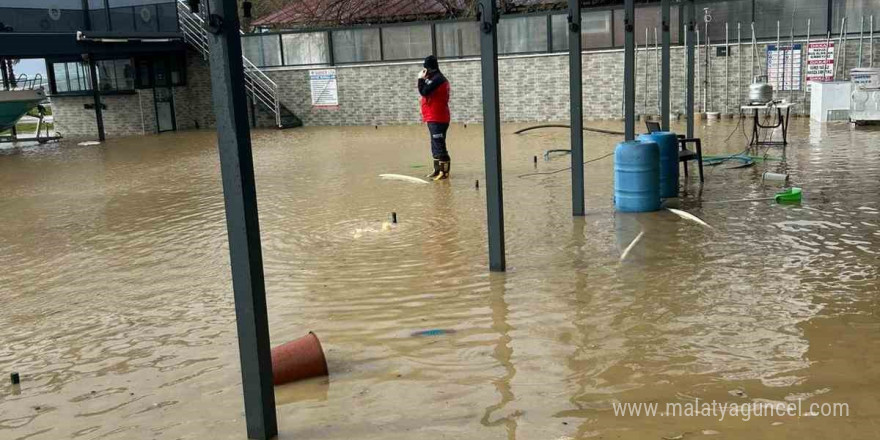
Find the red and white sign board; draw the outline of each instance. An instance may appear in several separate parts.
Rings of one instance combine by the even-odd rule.
[[[808,46],[807,57],[807,62],[806,81],[827,82],[833,80],[834,74],[834,52],[835,54],[834,42],[810,42]]]

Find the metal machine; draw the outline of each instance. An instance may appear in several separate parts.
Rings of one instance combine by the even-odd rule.
[[[850,76],[852,83],[852,90],[850,104],[850,121],[859,125],[872,121],[880,121],[880,68],[855,68],[851,70]]]

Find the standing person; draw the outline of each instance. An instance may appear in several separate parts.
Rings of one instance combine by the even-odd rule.
[[[437,58],[431,55],[424,59],[424,69],[420,72],[418,80],[418,89],[420,96],[422,120],[427,123],[431,139],[431,147],[433,159],[433,172],[427,176],[435,181],[448,178],[450,173],[450,158],[446,145],[446,136],[450,120],[449,100],[450,94],[450,83],[440,71]]]

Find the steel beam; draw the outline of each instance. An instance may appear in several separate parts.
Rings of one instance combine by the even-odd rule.
[[[686,99],[685,106],[687,122],[686,136],[689,138],[694,138],[694,94],[695,76],[694,72],[695,64],[695,49],[694,44],[696,36],[696,9],[694,0],[688,0],[686,4],[687,19],[686,30],[687,34],[686,59]]]
[[[88,63],[90,73],[94,107],[95,111],[98,136],[99,141],[105,141],[105,132],[104,128],[102,107],[95,59],[93,55],[89,54],[84,56]]]
[[[213,0],[207,9],[215,32],[208,33],[213,105],[216,120],[221,171],[224,195],[240,357],[246,422],[248,439],[272,439],[277,433],[269,332],[252,152],[243,66],[239,19],[236,0]]]
[[[486,183],[488,228],[489,261],[490,271],[502,272],[506,270],[504,237],[503,206],[503,197],[501,171],[500,118],[499,101],[497,30],[498,12],[495,0],[480,0],[479,7],[481,24],[480,29],[482,95],[484,123],[484,144]]]
[[[671,25],[670,14],[670,0],[662,0],[661,4],[662,26],[661,69],[661,126],[664,131],[670,130],[670,86],[670,62],[671,64],[670,54],[671,34],[670,29]]]
[[[624,17],[624,29],[625,33],[624,44],[624,107],[625,129],[625,140],[635,140],[635,42],[634,27],[635,21],[634,0],[625,0]]]
[[[569,30],[570,104],[571,136],[572,206],[573,216],[585,216],[583,133],[582,52],[581,33],[581,21],[580,0],[569,0]]]

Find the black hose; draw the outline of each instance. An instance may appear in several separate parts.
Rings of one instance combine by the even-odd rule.
[[[571,128],[570,125],[558,124],[543,124],[545,125],[540,125],[523,128],[513,133],[516,134],[521,134],[532,130],[544,128]],[[626,133],[610,130],[601,129],[597,128],[585,127],[584,126],[583,131],[587,131],[592,132],[603,134],[624,136]]]

